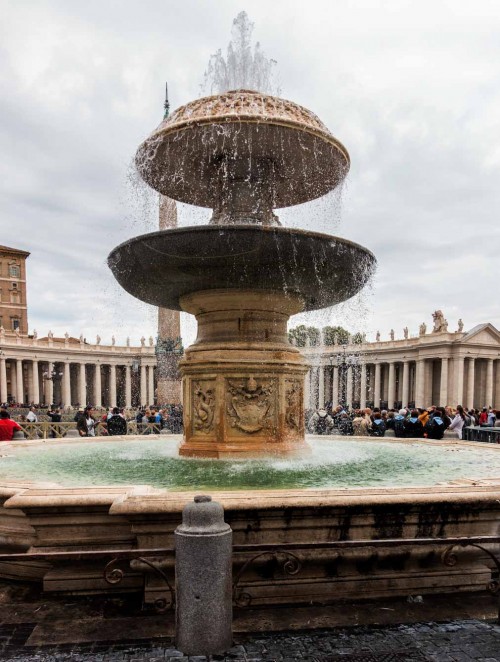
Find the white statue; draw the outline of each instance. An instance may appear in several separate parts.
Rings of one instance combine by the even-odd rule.
[[[80,334],[79,339],[80,343],[82,344],[84,343],[84,339],[83,334]]]
[[[403,330],[404,338],[407,339],[408,339],[409,335],[409,331],[408,327],[405,327]]]
[[[130,347],[130,337],[127,336],[126,341],[126,346],[129,347]]]
[[[100,335],[97,335],[96,338],[96,345],[100,345],[101,341],[101,339]]]
[[[33,332],[33,338],[35,341],[38,337],[38,334],[36,329],[34,329]]]
[[[111,339],[111,342],[112,346],[115,346],[116,342],[116,339],[114,335],[113,335]]]
[[[379,342],[380,342],[381,334],[380,336],[380,331],[377,331],[376,336],[376,341]]]
[[[66,331],[64,335],[64,337],[66,341],[69,340],[69,333]]]
[[[443,332],[447,332],[448,330],[448,322],[445,318],[442,325],[442,330]]]
[[[390,333],[390,337],[391,341],[394,341],[395,337],[395,334],[394,329],[391,329]]]
[[[144,336],[142,336],[140,340],[142,348],[143,346],[144,348],[146,340]]]
[[[149,339],[149,345],[152,347],[154,344],[154,340],[152,336],[150,336]]]
[[[53,339],[54,335],[52,331],[50,330],[49,329],[48,335],[48,339],[51,340]]]
[[[420,336],[424,336],[426,334],[426,330],[427,328],[425,322],[424,322],[420,325],[419,330],[419,334]]]
[[[16,337],[20,338],[20,332],[19,327],[16,327],[15,332]]]
[[[462,319],[460,318],[458,321],[458,332],[461,333],[463,332],[464,324]]]
[[[446,330],[447,326],[447,320],[445,320],[444,316],[441,310],[436,310],[432,315],[434,323],[433,332],[434,333],[442,332]]]

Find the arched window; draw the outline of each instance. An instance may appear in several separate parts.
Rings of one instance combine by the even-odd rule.
[[[12,263],[9,267],[9,276],[12,278],[20,278],[20,269],[19,265],[13,264]]]

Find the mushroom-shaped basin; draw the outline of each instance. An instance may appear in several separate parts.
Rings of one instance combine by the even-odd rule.
[[[349,156],[347,150],[328,130],[315,114],[303,107],[287,100],[252,91],[238,90],[195,100],[178,109],[161,123],[148,139],[141,144],[136,155],[136,165],[143,179],[157,191],[179,201],[212,208],[217,206],[217,197],[220,193],[217,183],[222,163],[232,162],[238,177],[249,180],[258,177],[258,171],[263,161],[272,164],[271,201],[272,208],[287,207],[320,197],[335,187],[343,180],[349,169]]]
[[[109,254],[108,263],[115,277],[125,290],[142,301],[169,309],[180,310],[179,298],[190,293],[213,289],[234,289],[278,291],[302,296],[305,310],[320,309],[349,299],[363,287],[374,272],[376,261],[372,253],[359,245],[344,239],[319,233],[280,227],[241,226],[200,226],[180,228],[151,233],[137,237],[121,244]]]

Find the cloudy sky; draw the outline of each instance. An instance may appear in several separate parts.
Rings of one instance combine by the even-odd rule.
[[[423,319],[430,325],[432,311],[442,308],[453,330],[461,316],[467,328],[488,320],[500,328],[500,7],[498,0],[385,0],[308,0],[253,0],[246,5],[225,0],[0,0],[0,243],[31,251],[28,268],[30,329],[94,337],[98,332],[105,342],[155,333],[155,311],[120,290],[104,262],[111,248],[132,236],[155,229],[155,202],[135,180],[130,165],[137,145],[162,119],[164,80],[169,82],[172,109],[200,95],[200,85],[210,55],[228,44],[233,18],[245,8],[255,25],[254,36],[268,56],[276,59],[283,96],[311,108],[350,151],[352,167],[339,204],[338,196],[279,215],[284,223],[330,232],[359,242],[377,254],[379,268],[372,287],[354,301],[305,321],[318,324],[342,323],[352,329],[363,328],[372,339],[379,328],[385,338],[393,326],[400,337],[406,324],[415,335]],[[179,222],[186,225],[205,221],[206,212],[182,207]],[[185,334],[191,338],[194,325],[185,323]]]

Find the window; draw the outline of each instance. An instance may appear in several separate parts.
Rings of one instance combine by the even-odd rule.
[[[9,273],[10,277],[15,278],[20,278],[20,269],[19,265],[10,265],[9,268]]]
[[[12,318],[12,330],[14,331],[20,328],[20,324],[19,319],[15,318]]]
[[[14,282],[13,284],[12,282],[12,286],[13,290],[17,290],[18,286],[18,284]]]
[[[20,304],[20,295],[18,291],[12,291],[11,293],[10,300],[11,298],[11,303],[16,304]]]

